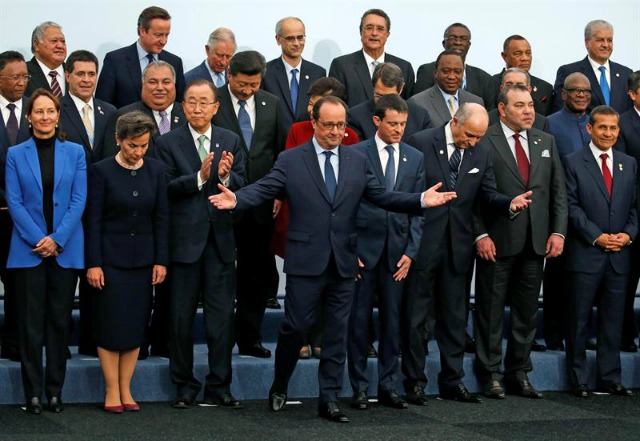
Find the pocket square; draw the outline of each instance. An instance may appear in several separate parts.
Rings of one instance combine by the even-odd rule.
[[[546,149],[542,151],[541,157],[548,157],[546,158],[550,157],[550,153],[548,149]]]
[[[472,169],[467,173],[472,174],[479,173],[480,170],[478,168],[474,168]]]

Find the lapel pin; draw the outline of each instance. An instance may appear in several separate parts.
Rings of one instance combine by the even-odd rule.
[[[309,78],[309,76],[307,75],[305,75],[305,79],[308,80]]]
[[[179,122],[179,118],[180,117],[176,116],[174,118],[174,124],[178,124]]]
[[[616,73],[616,77],[620,77],[620,74],[618,73]]]
[[[264,106],[266,106],[266,102],[262,101],[261,104]]]
[[[538,141],[536,140],[534,140],[534,144],[537,145],[538,143]]]
[[[403,159],[402,157],[403,162],[407,162],[407,157],[403,155]]]
[[[215,146],[217,148],[219,148],[219,143],[216,143]]]
[[[441,154],[444,154],[443,150],[441,150],[440,149],[439,154],[443,155]]]
[[[537,92],[537,88],[535,85],[533,88],[534,93],[535,92]]]
[[[104,112],[102,110],[100,106],[98,106],[98,110],[101,115],[104,115]]]
[[[623,171],[623,165],[624,164],[620,163],[618,165],[619,170],[622,171]]]

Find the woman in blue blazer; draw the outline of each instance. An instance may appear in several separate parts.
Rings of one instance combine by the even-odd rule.
[[[36,89],[25,109],[32,137],[8,150],[6,165],[6,196],[8,208],[14,224],[7,267],[15,269],[15,284],[18,301],[19,343],[22,367],[22,378],[28,412],[40,415],[43,378],[42,346],[46,351],[45,392],[50,410],[57,413],[62,411],[61,393],[66,371],[66,354],[69,336],[69,321],[77,279],[77,270],[84,267],[82,217],[87,195],[86,162],[83,146],[64,141],[65,136],[59,128],[60,104],[54,95],[43,89]]]

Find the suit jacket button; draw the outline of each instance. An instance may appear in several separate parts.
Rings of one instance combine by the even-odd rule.
[[[331,214],[332,217],[335,217],[336,215],[335,211],[334,213],[333,211]]]
[[[137,197],[139,193],[137,193],[139,192],[134,190],[132,194],[133,194],[134,197]]]

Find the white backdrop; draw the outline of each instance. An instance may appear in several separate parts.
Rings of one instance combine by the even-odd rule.
[[[231,28],[236,34],[239,50],[252,49],[261,51],[268,61],[280,54],[274,38],[274,25],[279,18],[291,15],[300,17],[306,24],[307,43],[304,57],[327,68],[333,58],[360,48],[358,26],[360,17],[365,10],[375,7],[383,8],[391,16],[391,34],[387,44],[387,51],[410,61],[416,70],[420,64],[433,61],[442,49],[441,42],[444,28],[454,22],[463,22],[472,30],[472,45],[467,61],[493,74],[499,72],[503,66],[500,54],[503,41],[507,36],[517,33],[526,37],[532,45],[534,58],[532,73],[553,83],[558,66],[583,58],[586,54],[583,41],[584,24],[593,19],[605,19],[615,26],[613,60],[635,69],[640,69],[640,0],[612,0],[554,1],[542,0],[458,1],[418,1],[396,0],[384,5],[366,1],[294,1],[159,1],[154,4],[166,8],[172,16],[172,32],[166,49],[182,57],[186,71],[199,64],[204,57],[204,45],[210,32],[220,26]],[[154,3],[150,1],[79,1],[1,0],[0,5],[0,50],[15,49],[30,58],[30,36],[34,27],[42,21],[51,20],[63,25],[69,52],[78,49],[92,50],[102,62],[106,52],[133,43],[136,38],[136,21],[141,10]]]

